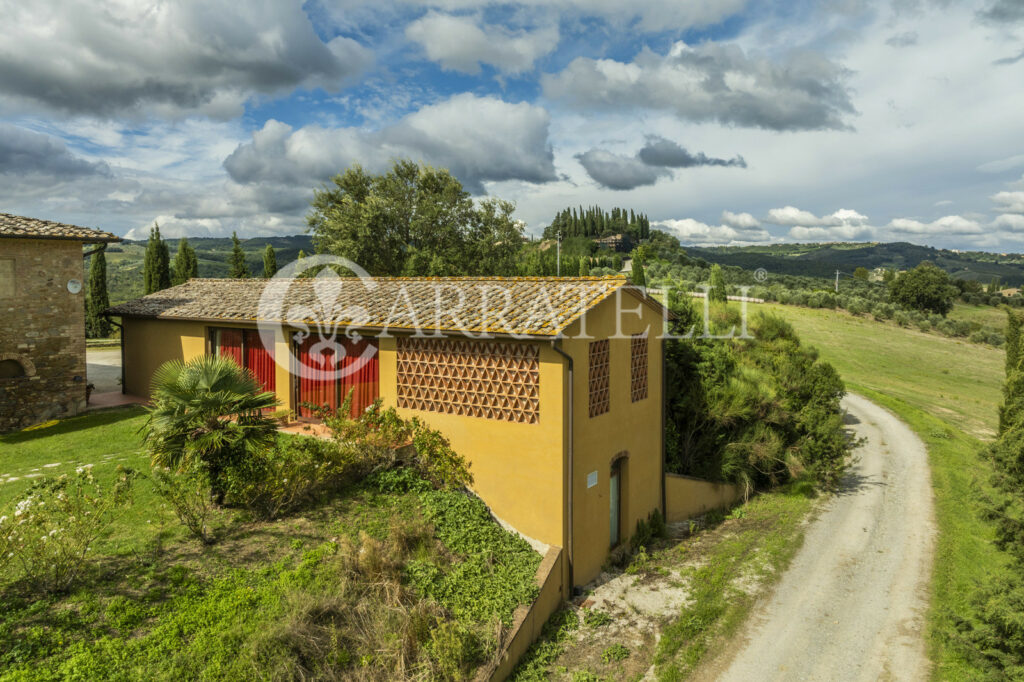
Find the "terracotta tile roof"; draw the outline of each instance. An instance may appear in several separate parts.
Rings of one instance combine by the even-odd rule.
[[[563,278],[332,278],[288,279],[198,279],[110,308],[107,313],[113,316],[232,322],[262,321],[347,326],[363,329],[415,329],[531,336],[555,336],[595,305],[621,288],[662,312],[660,304],[628,284],[624,276]]]
[[[71,240],[87,242],[116,242],[122,239],[111,233],[93,229],[51,221],[20,216],[0,212],[0,238],[19,238]]]

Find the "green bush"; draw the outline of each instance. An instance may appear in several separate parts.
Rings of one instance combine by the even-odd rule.
[[[357,478],[357,472],[369,466],[355,447],[342,447],[336,442],[310,437],[280,437],[273,448],[257,451],[233,465],[226,471],[227,499],[230,504],[245,508],[257,518],[264,520],[272,519],[320,501],[324,495],[334,492]]]
[[[62,591],[70,587],[88,566],[92,545],[124,508],[131,504],[133,485],[138,475],[131,469],[118,468],[114,482],[105,487],[93,476],[91,466],[79,467],[74,474],[40,479],[32,484],[21,499],[0,514],[0,577],[12,581],[22,581],[31,587],[50,592]]]
[[[668,399],[665,441],[669,471],[740,484],[748,492],[759,486],[772,486],[808,474],[823,485],[834,485],[842,471],[848,447],[843,430],[839,402],[845,390],[833,367],[818,360],[815,350],[802,347],[791,325],[777,316],[760,314],[750,324],[756,339],[730,344],[701,340],[667,344],[666,352]]]
[[[216,532],[212,522],[217,512],[210,495],[210,480],[205,468],[198,466],[192,466],[182,471],[176,471],[163,467],[153,467],[151,477],[156,493],[171,506],[179,520],[189,531],[192,535],[204,544],[213,544],[216,539]]]

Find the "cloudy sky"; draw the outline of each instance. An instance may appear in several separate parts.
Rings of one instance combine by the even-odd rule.
[[[225,0],[0,0],[0,211],[60,220],[142,237],[155,219],[172,236],[268,235],[301,233],[312,189],[354,162],[380,172],[399,156],[449,168],[474,195],[492,194],[517,201],[517,215],[536,233],[565,205],[625,206],[648,212],[651,220],[691,244],[880,239],[993,250],[1024,251],[1024,0],[839,0],[759,2],[740,0],[525,0],[516,4],[469,0],[338,0],[229,2]]]

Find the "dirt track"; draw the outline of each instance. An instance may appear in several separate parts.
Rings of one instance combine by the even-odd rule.
[[[859,459],[850,469],[840,493],[825,506],[806,532],[805,542],[770,599],[755,610],[731,660],[717,660],[697,675],[698,679],[748,680],[920,680],[928,678],[929,667],[923,637],[935,536],[934,511],[926,449],[914,433],[895,416],[860,396],[850,395],[844,402],[854,432],[868,441],[855,452]]]

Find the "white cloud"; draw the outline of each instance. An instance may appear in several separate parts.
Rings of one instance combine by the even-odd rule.
[[[1024,232],[1024,215],[1016,214],[1004,214],[996,217],[992,225],[998,230],[1017,233]]]
[[[841,225],[828,227],[807,227],[799,226],[793,227],[788,231],[788,235],[791,239],[802,242],[815,242],[852,241],[874,237],[875,231],[873,227],[861,225]]]
[[[671,111],[682,118],[698,122],[716,121],[723,124],[774,130],[844,129],[848,126],[844,118],[854,111],[845,83],[847,70],[809,50],[791,52],[775,60],[746,53],[739,45],[708,42],[693,46],[677,41],[666,55],[659,55],[646,48],[630,63],[606,59],[576,58],[561,73],[544,75],[541,80],[545,95],[579,108],[616,110],[647,109]]]
[[[370,131],[351,127],[333,128],[311,125],[296,129],[272,119],[252,135],[252,141],[239,146],[223,163],[235,182],[250,184],[266,182],[300,187],[307,191],[356,162],[375,172],[385,171],[394,159],[405,158],[447,168],[473,193],[483,193],[483,182],[510,180],[541,183],[556,179],[548,137],[549,115],[543,108],[524,103],[511,104],[492,97],[479,97],[465,92],[438,104],[427,106],[380,130]]]
[[[634,26],[645,31],[679,30],[715,24],[743,10],[748,0],[636,0],[629,2],[618,0],[519,0],[514,5],[531,14],[547,11],[560,13],[575,21],[583,17],[601,17],[623,30]],[[351,25],[350,15],[362,9],[362,14],[387,11],[390,4],[411,6],[417,9],[428,8],[449,12],[482,10],[502,4],[491,0],[400,0],[394,3],[380,2],[368,3],[363,0],[334,0],[329,7],[339,24],[345,26]]]
[[[1019,213],[1024,214],[1024,191],[1003,191],[995,194],[990,198],[996,203],[998,211],[1006,213]]]
[[[868,217],[850,209],[840,209],[829,215],[819,217],[808,211],[792,206],[786,206],[782,208],[775,208],[768,211],[767,222],[780,225],[803,227],[860,227],[867,225]]]
[[[734,213],[725,209],[722,213],[721,220],[725,225],[739,229],[751,229],[760,227],[761,223],[754,216],[749,213],[744,212],[740,213]]]
[[[711,225],[689,218],[652,222],[652,226],[666,229],[678,237],[683,244],[690,244],[698,246],[713,245],[739,245],[768,242],[772,240],[771,235],[766,231],[757,227],[746,228],[728,225]]]
[[[899,218],[892,220],[886,227],[889,231],[905,234],[940,236],[963,235],[982,235],[985,231],[981,224],[974,220],[969,219],[959,215],[948,215],[931,222],[926,223],[915,219]]]
[[[531,70],[536,60],[548,54],[556,48],[559,40],[558,26],[553,24],[531,31],[524,30],[512,31],[500,26],[481,24],[473,17],[463,15],[459,16],[430,12],[421,18],[409,24],[405,31],[406,37],[422,46],[428,58],[438,63],[445,69],[474,74],[480,73],[481,64],[489,64],[505,74],[519,74]]]
[[[152,115],[177,117],[196,112],[225,119],[242,114],[242,104],[255,94],[284,94],[298,87],[336,89],[365,69],[371,61],[370,51],[349,38],[338,37],[326,42],[318,37],[299,0],[245,4],[244,8],[225,0],[179,0],[157,4],[144,0],[71,0],[59,3],[1,0],[0,24],[7,27],[0,50],[0,101],[17,107],[40,106],[77,115]]]

